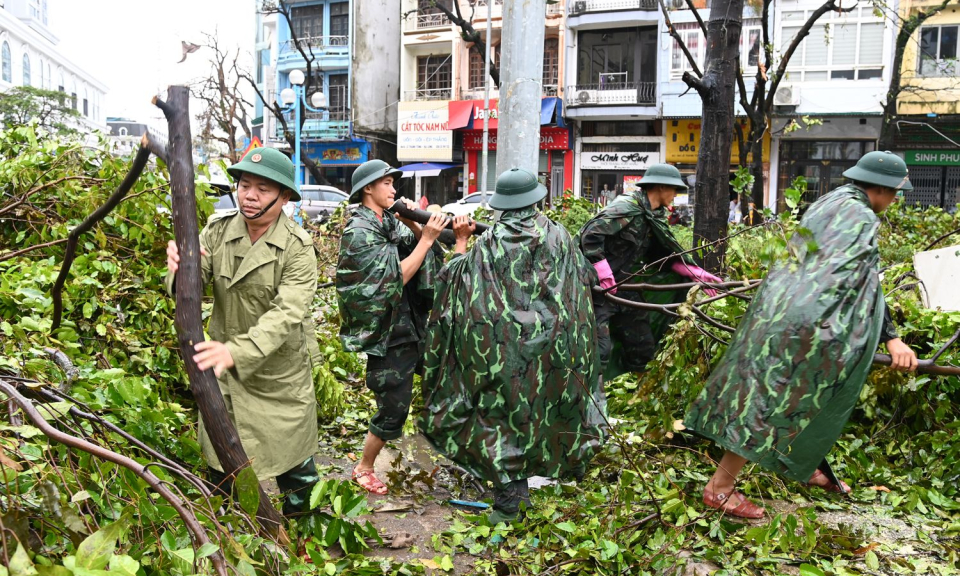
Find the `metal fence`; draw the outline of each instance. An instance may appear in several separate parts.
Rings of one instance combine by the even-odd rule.
[[[349,36],[316,36],[312,37],[299,38],[300,45],[304,50],[313,49],[318,49],[323,50],[331,48],[349,48]],[[283,47],[284,51],[297,51],[296,42],[292,39],[284,42]]]
[[[573,16],[585,13],[607,11],[630,10],[658,10],[658,0],[568,0],[568,13]]]
[[[592,105],[636,104],[653,105],[656,101],[656,82],[604,82],[595,84],[587,84],[567,86],[565,92],[565,105],[568,107]]]
[[[404,100],[407,101],[430,100],[448,100],[452,99],[452,88],[445,88],[441,89],[426,89],[404,90]]]
[[[410,30],[417,30],[450,26],[450,19],[444,13],[418,13],[412,14],[405,19],[405,29]]]

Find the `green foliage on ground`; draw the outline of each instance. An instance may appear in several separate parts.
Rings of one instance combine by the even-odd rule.
[[[0,421],[0,519],[3,525],[0,575],[186,574],[211,573],[210,555],[220,550],[241,574],[401,574],[453,572],[465,556],[478,574],[671,574],[686,563],[703,562],[716,574],[956,574],[960,546],[960,445],[957,440],[960,380],[907,376],[880,369],[872,373],[852,420],[831,457],[840,475],[855,487],[850,500],[833,498],[754,468],[746,470],[742,490],[769,506],[771,517],[755,523],[735,522],[701,506],[700,491],[711,473],[715,447],[685,435],[677,422],[724,348],[685,319],[677,323],[659,357],[643,377],[625,376],[607,384],[609,414],[616,433],[582,482],[537,489],[525,521],[491,526],[484,516],[449,509],[449,526],[420,541],[435,559],[403,563],[368,556],[380,543],[364,498],[351,483],[325,478],[310,496],[315,514],[290,524],[291,547],[280,550],[249,530],[243,515],[256,493],[246,488],[225,515],[201,513],[198,518],[216,539],[213,546],[195,547],[175,511],[133,473],[48,440],[32,425]],[[176,348],[172,301],[163,291],[165,244],[172,235],[169,213],[161,209],[168,185],[162,168],[148,168],[125,202],[83,238],[66,288],[63,327],[50,335],[51,287],[59,269],[66,235],[120,183],[130,163],[98,149],[38,138],[35,130],[25,127],[0,133],[0,373],[57,385],[65,378],[43,347],[62,349],[80,370],[68,402],[47,404],[43,414],[145,464],[153,459],[116,434],[88,421],[62,417],[65,410],[79,405],[197,472],[203,465],[196,439],[196,414]],[[960,227],[959,218],[935,209],[924,211],[897,205],[883,215],[880,244],[886,290],[901,286],[889,299],[904,340],[925,356],[938,348],[960,325],[960,314],[923,310],[916,289],[909,287],[912,255],[935,237]],[[375,404],[362,385],[363,359],[339,346],[335,292],[327,287],[314,300],[322,361],[315,372],[323,424],[320,442],[341,454],[357,449]],[[782,214],[761,228],[733,228],[724,273],[729,278],[761,278],[797,228],[796,214]],[[343,216],[341,211],[316,230],[321,283],[331,279]],[[575,234],[596,209],[592,203],[566,197],[549,215]],[[196,489],[159,466],[150,469],[201,510],[218,510],[219,499],[206,503]],[[733,326],[746,309],[743,301],[728,298],[708,306],[709,313]],[[404,495],[433,489],[434,470],[405,477]],[[203,189],[197,189],[201,221],[212,211]],[[952,348],[940,361],[960,364],[960,353]],[[683,243],[691,244],[688,229],[674,228]],[[788,194],[793,207],[799,203],[801,187]],[[218,526],[231,526],[229,537]]]

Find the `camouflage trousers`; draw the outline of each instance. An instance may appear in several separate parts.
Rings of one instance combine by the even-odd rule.
[[[306,505],[313,487],[319,480],[317,469],[312,457],[306,460],[301,464],[276,477],[278,488],[284,496],[282,511],[285,517],[307,512]],[[213,493],[226,497],[233,491],[233,478],[211,467],[208,471],[209,480],[218,487]]]
[[[387,441],[402,437],[402,429],[408,416],[412,393],[413,375],[422,368],[422,352],[420,342],[411,342],[389,347],[384,356],[367,355],[366,385],[374,394],[379,409],[370,421],[369,431],[380,439]]]
[[[620,366],[625,371],[644,371],[648,362],[655,356],[657,347],[647,316],[647,312],[615,304],[602,297],[594,296],[594,306],[597,328],[597,344],[602,367],[606,368],[612,356],[615,342],[620,343]],[[622,296],[629,299],[629,293]]]

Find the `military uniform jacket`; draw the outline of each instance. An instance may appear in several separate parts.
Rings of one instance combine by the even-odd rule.
[[[865,191],[847,184],[822,197],[809,208],[789,245],[790,258],[772,268],[739,325],[727,349],[683,421],[688,429],[717,442],[720,446],[796,481],[807,481],[837,440],[859,397],[879,341],[896,338],[896,332],[886,313],[879,280],[877,235],[879,220],[872,210]]]
[[[497,223],[479,238],[469,252],[450,261],[438,275],[436,300],[429,321],[422,384],[424,407],[418,423],[424,435],[436,449],[478,477],[501,485],[535,475],[558,477],[583,468],[606,437],[601,412],[605,404],[599,382],[599,362],[596,350],[596,329],[589,295],[594,272],[565,230],[531,207],[504,213]]]
[[[400,262],[412,252],[417,242],[413,232],[388,212],[384,212],[381,221],[373,210],[361,205],[356,209],[347,222],[341,239],[336,278],[336,285],[341,321],[340,338],[346,350],[384,356],[388,347],[420,340],[425,332],[426,312],[432,303],[433,293],[432,283],[436,268],[436,251],[429,251],[419,270],[408,283],[404,286]]]
[[[279,475],[300,464],[315,453],[317,446],[316,398],[312,378],[311,349],[316,347],[316,336],[308,310],[317,290],[317,260],[310,235],[282,214],[271,228],[252,246],[242,215],[234,212],[222,217],[213,216],[200,234],[200,243],[209,255],[201,257],[202,283],[213,285],[214,304],[208,330],[211,340],[226,343],[236,366],[222,374],[218,381],[229,413],[237,429],[242,445],[259,479]],[[205,430],[201,424],[199,436],[204,455],[213,468],[221,468]],[[174,278],[168,275],[167,286],[172,295]]]
[[[585,224],[578,235],[580,247],[585,257],[592,263],[607,260],[618,282],[622,281],[640,264],[657,261],[671,254],[684,252],[666,222],[666,211],[663,207],[653,210],[645,193],[641,191],[619,197]],[[688,256],[683,256],[688,262],[693,263]]]
[[[659,284],[670,284],[689,281],[669,270],[667,256],[684,252],[666,220],[667,211],[663,206],[653,210],[645,192],[639,191],[620,196],[585,224],[578,235],[578,242],[585,257],[591,264],[607,259],[617,282]],[[649,333],[649,341],[653,347],[647,356],[654,357],[664,336],[675,321],[673,317],[654,312],[645,312],[623,307],[623,311],[630,316],[636,326],[645,325],[640,332]],[[669,304],[683,302],[686,298],[687,290],[618,292],[617,296],[624,299],[657,304]],[[604,380],[610,380],[627,370],[621,366],[619,346],[617,346],[604,372]],[[592,297],[595,309],[617,306],[596,292]],[[660,262],[641,274],[645,264]],[[690,264],[694,263],[690,255],[682,255],[682,259]]]

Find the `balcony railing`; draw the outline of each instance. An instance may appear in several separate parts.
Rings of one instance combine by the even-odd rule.
[[[563,14],[562,4],[559,2],[552,4],[547,4],[546,9],[546,16],[550,17],[551,16],[558,16]]]
[[[567,0],[568,11],[569,15],[574,16],[586,13],[610,11],[633,10],[658,10],[658,0]]]
[[[477,7],[487,7],[487,0],[469,0],[469,5]],[[494,6],[503,6],[503,0],[494,0]]]
[[[598,105],[654,105],[656,101],[656,82],[605,82],[596,84],[585,84],[568,86],[565,91],[565,105],[569,107]]]
[[[426,89],[404,90],[404,101],[410,101],[439,100],[448,100],[452,99],[452,88],[444,88],[442,89]]]
[[[405,29],[410,31],[437,28],[450,27],[450,21],[446,14],[439,13],[419,13],[409,15],[405,20]]]
[[[313,49],[326,50],[332,48],[349,48],[349,36],[316,36],[312,37],[299,38],[299,43],[304,50]],[[284,42],[283,51],[298,51],[295,40],[291,39]]]
[[[459,91],[459,100],[482,100],[484,97],[484,88],[481,87],[477,88],[461,88]],[[542,97],[554,97],[558,96],[558,85],[542,85]],[[491,81],[490,86],[490,99],[499,99],[499,90]]]

